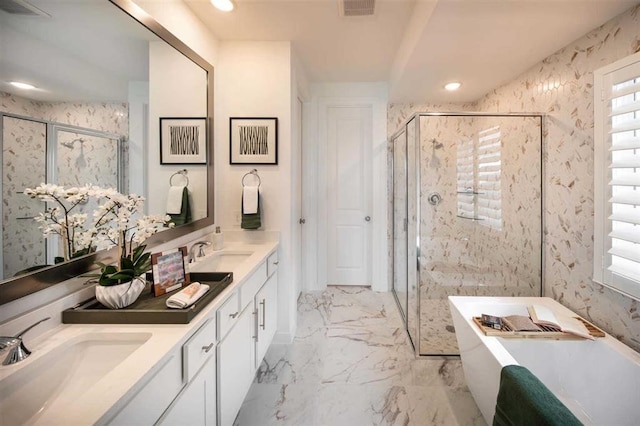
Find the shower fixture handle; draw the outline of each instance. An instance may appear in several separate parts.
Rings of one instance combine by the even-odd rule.
[[[428,201],[431,205],[436,206],[442,201],[442,197],[439,193],[435,192],[432,193],[428,195]]]

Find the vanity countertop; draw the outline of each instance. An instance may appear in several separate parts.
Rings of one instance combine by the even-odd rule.
[[[134,339],[143,336],[146,340],[120,363],[87,388],[78,393],[72,404],[64,410],[46,410],[46,416],[37,419],[35,424],[85,424],[104,423],[124,407],[130,398],[138,392],[155,372],[162,367],[177,349],[198,329],[208,321],[215,321],[215,309],[259,267],[278,246],[278,241],[251,242],[226,242],[224,249],[217,253],[238,254],[242,253],[251,255],[228,272],[233,272],[233,282],[188,324],[171,325],[156,325],[62,324],[28,342],[28,347],[33,353],[28,359],[14,365],[0,367],[0,393],[4,393],[2,382],[6,384],[21,380],[21,370],[30,371],[29,365],[42,363],[52,351],[60,350],[78,341],[108,339],[108,336],[130,336]],[[207,263],[216,257],[208,250],[206,256],[198,260],[192,269],[198,271],[207,272]]]

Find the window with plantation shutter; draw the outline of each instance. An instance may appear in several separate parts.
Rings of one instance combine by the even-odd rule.
[[[474,164],[475,152],[474,139],[462,139],[458,142],[457,161],[457,216],[463,218],[473,218],[476,216],[475,205],[475,168]]]
[[[478,206],[478,216],[484,219],[481,224],[497,230],[502,229],[501,180],[501,134],[500,127],[496,126],[478,132],[478,172],[477,176]]]
[[[595,189],[594,280],[602,284],[622,292],[636,299],[640,299],[640,54],[636,54],[596,71],[594,75],[595,99],[595,121],[594,125],[595,151]]]
[[[502,229],[501,168],[501,136],[500,127],[496,126],[478,132],[477,136],[472,139],[462,140],[458,142],[457,163],[457,214],[459,218],[472,220],[482,225],[498,230]]]

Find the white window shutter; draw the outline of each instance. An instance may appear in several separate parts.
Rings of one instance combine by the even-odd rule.
[[[610,66],[595,72],[596,95],[600,94],[600,99],[596,99],[595,136],[595,164],[596,170],[595,191],[596,216],[594,270],[594,280],[636,298],[640,298],[640,55],[634,55]]]

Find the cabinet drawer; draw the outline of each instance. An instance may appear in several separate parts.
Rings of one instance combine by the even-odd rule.
[[[220,308],[217,311],[217,336],[218,340],[221,340],[233,326],[236,321],[240,311],[239,307],[238,292],[233,292]]]
[[[267,266],[265,261],[259,267],[242,285],[240,289],[240,295],[241,311],[251,302],[252,302],[255,295],[262,286],[266,280],[267,276]]]
[[[176,351],[143,387],[112,420],[107,423],[111,425],[150,425],[155,423],[176,396],[180,391],[183,385],[180,353]]]
[[[216,333],[214,320],[208,320],[183,346],[183,373],[187,382],[190,382],[203,365],[215,352]]]
[[[278,259],[278,252],[276,251],[270,255],[267,260],[267,273],[268,277],[270,277],[277,271],[279,262]]]

